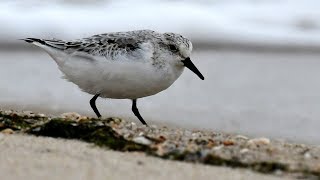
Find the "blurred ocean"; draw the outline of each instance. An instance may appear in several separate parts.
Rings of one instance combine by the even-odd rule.
[[[13,108],[19,110],[31,110],[54,114],[71,111],[92,116],[94,115],[89,105],[90,95],[82,92],[74,85],[60,78],[62,76],[56,65],[46,53],[17,39],[28,37],[60,38],[69,39],[78,38],[104,32],[140,29],[151,29],[163,32],[178,32],[190,38],[194,43],[195,48],[192,58],[205,77],[205,81],[201,81],[193,74],[187,70],[169,89],[157,95],[138,100],[138,107],[147,121],[152,121],[157,124],[170,124],[182,127],[204,129],[286,139],[316,144],[320,143],[319,129],[320,125],[320,38],[320,0],[260,0],[168,1],[125,0],[117,1],[73,1],[59,0],[46,2],[36,0],[16,1],[1,1],[0,6],[0,108]],[[129,100],[109,100],[99,99],[97,105],[104,116],[120,116],[138,122],[131,112]]]
[[[0,2],[0,22],[1,26],[0,37],[0,42],[17,43],[16,39],[27,37],[52,37],[72,39],[99,33],[140,29],[151,29],[163,32],[178,32],[187,36],[195,43],[208,45],[217,44],[243,44],[267,46],[320,46],[320,1],[316,0],[206,0],[197,1],[193,0],[177,0],[173,1],[163,0],[82,0],[78,1],[70,0],[54,0],[50,1],[28,0],[8,0]]]

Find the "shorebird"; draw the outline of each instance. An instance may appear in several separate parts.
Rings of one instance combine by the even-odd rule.
[[[116,99],[132,99],[132,111],[142,124],[147,125],[147,124],[140,114],[137,105],[137,99],[156,94],[170,87],[181,74],[186,67],[196,74],[200,79],[204,80],[204,77],[192,62],[190,58],[193,46],[190,40],[176,33],[160,33],[150,30],[135,30],[137,31],[117,32],[94,35],[90,37],[71,41],[52,39],[24,38],[24,41],[31,43],[45,50],[55,61],[67,80],[77,85],[81,90],[95,96],[90,101],[90,105],[98,118],[102,117],[95,104],[97,97]]]

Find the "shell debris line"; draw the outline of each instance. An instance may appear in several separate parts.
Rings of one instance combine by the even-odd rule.
[[[182,129],[180,128],[158,127],[155,125],[148,127],[116,118],[97,119],[83,116],[76,113],[66,113],[58,117],[52,117],[32,112],[0,111],[0,132],[5,134],[18,133],[32,134],[32,135],[64,138],[71,139],[77,139],[95,144],[102,147],[122,151],[136,151],[143,152],[149,155],[171,160],[176,160],[222,166],[244,168],[248,168],[263,173],[268,173],[280,176],[286,176],[298,178],[320,178],[320,147],[316,146],[300,144],[288,143],[281,140],[271,140],[267,138],[251,138],[246,136],[206,131]]]

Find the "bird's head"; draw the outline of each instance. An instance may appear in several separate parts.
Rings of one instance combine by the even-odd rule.
[[[190,58],[193,47],[191,41],[184,37],[178,34],[172,33],[164,33],[164,43],[163,45],[165,49],[169,54],[173,56],[174,63],[178,66],[182,66],[186,67],[196,74],[200,79],[204,80],[203,76],[197,68],[192,62]]]

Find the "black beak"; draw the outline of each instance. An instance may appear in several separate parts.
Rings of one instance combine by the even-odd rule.
[[[192,62],[190,58],[189,57],[184,60],[182,60],[183,63],[185,67],[186,67],[196,74],[200,79],[204,80],[204,77]]]

